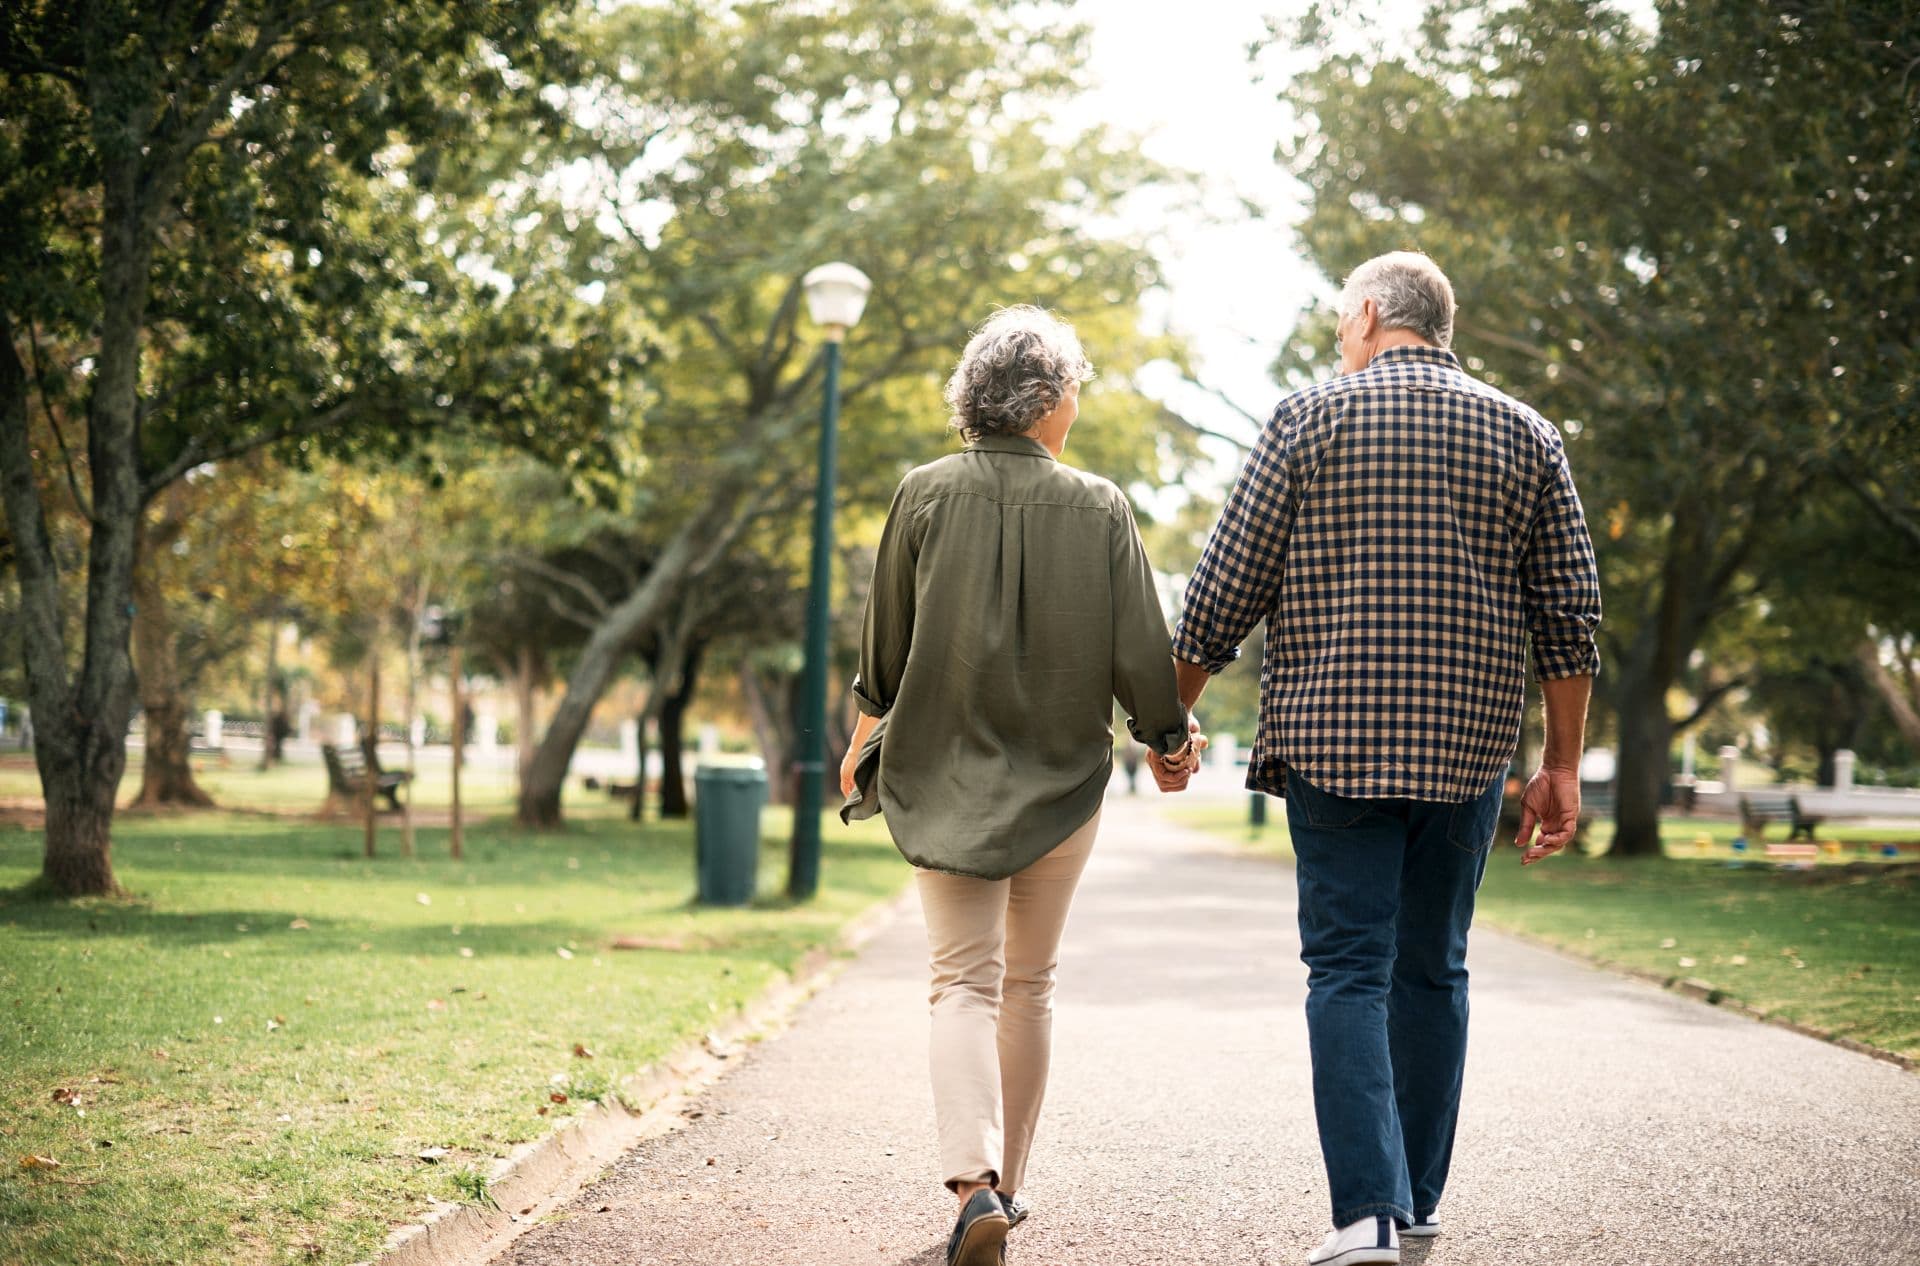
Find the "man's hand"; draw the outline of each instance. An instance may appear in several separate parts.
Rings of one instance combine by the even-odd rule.
[[[1580,784],[1575,769],[1543,766],[1535,772],[1522,794],[1519,830],[1515,843],[1523,850],[1522,865],[1529,865],[1562,850],[1570,844],[1575,836],[1580,810]]]
[[[859,746],[850,744],[842,760],[840,770],[840,787],[844,797],[851,797],[855,790],[855,774],[860,750]]]
[[[1200,731],[1199,721],[1189,718],[1189,740],[1185,748],[1171,759],[1149,749],[1147,755],[1148,766],[1160,791],[1164,793],[1178,792],[1185,789],[1192,775],[1199,768],[1199,753],[1207,747],[1208,739]]]

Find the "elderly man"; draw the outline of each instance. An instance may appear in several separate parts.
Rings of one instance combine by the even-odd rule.
[[[1399,1235],[1437,1235],[1461,1091],[1468,1018],[1466,939],[1521,721],[1527,644],[1545,696],[1547,739],[1542,764],[1522,793],[1521,864],[1531,864],[1567,846],[1575,831],[1586,706],[1598,659],[1593,637],[1601,606],[1592,548],[1558,432],[1531,408],[1468,376],[1450,350],[1455,303],[1449,281],[1425,255],[1402,252],[1374,258],[1353,271],[1341,295],[1337,333],[1341,378],[1294,393],[1280,403],[1241,474],[1189,586],[1173,647],[1183,703],[1190,707],[1260,619],[1268,621],[1259,728],[1247,780],[1254,790],[1284,796],[1297,866],[1302,957],[1309,969],[1308,1023],[1316,1112],[1335,1229],[1308,1259],[1313,1266],[1400,1262]],[[1150,755],[1162,784],[1181,775]]]

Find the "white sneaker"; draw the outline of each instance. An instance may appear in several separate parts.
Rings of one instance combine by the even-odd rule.
[[[1416,1219],[1409,1227],[1399,1233],[1402,1237],[1429,1238],[1440,1234],[1440,1223],[1436,1212],[1425,1217]]]
[[[1395,1221],[1390,1215],[1366,1218],[1330,1233],[1321,1246],[1308,1259],[1309,1266],[1361,1266],[1365,1264],[1384,1264],[1395,1266],[1402,1261]]]

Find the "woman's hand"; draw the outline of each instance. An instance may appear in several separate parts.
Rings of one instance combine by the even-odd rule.
[[[858,718],[840,767],[840,786],[844,797],[851,798],[855,792],[856,782],[855,774],[861,753],[879,724],[878,718],[863,714]]]
[[[850,744],[840,766],[840,786],[843,796],[849,798],[853,796],[856,782],[855,773],[860,749],[859,745]]]

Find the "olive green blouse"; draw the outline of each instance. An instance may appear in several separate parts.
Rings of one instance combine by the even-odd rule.
[[[1184,744],[1188,722],[1178,699],[1168,635],[1148,561],[1126,497],[1113,483],[1056,462],[1039,441],[994,435],[907,474],[894,498],[878,549],[853,694],[861,711],[884,719],[862,760],[861,787],[842,812],[848,819],[883,811],[898,849],[915,866],[993,879],[1012,875],[1039,859],[1094,816],[1111,775],[1113,700],[1119,700],[1134,736],[1163,754]]]

